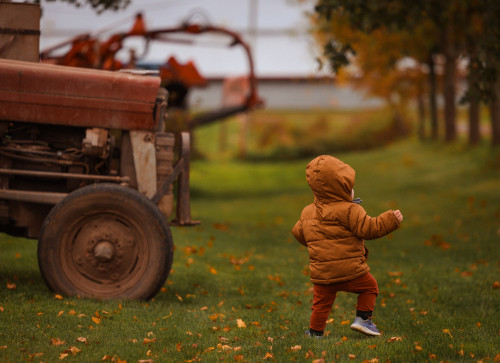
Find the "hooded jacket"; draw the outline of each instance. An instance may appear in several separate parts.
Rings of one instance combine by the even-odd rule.
[[[310,273],[311,281],[316,284],[328,284],[352,280],[367,273],[370,269],[366,263],[364,240],[376,239],[388,234],[399,227],[399,222],[391,209],[374,218],[369,217],[361,205],[352,202],[352,191],[355,180],[355,170],[340,160],[331,156],[325,155],[316,158],[309,163],[306,168],[306,178],[314,195],[314,202],[303,209],[300,219],[293,228],[292,233],[299,242],[308,248],[310,263]]]

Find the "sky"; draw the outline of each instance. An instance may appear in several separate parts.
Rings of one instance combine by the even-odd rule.
[[[307,15],[314,8],[314,0],[133,0],[127,8],[118,12],[109,11],[99,15],[89,8],[78,8],[60,1],[55,2],[42,0],[42,8],[40,48],[42,50],[83,33],[99,34],[101,39],[105,39],[114,32],[125,32],[132,26],[135,16],[139,11],[144,15],[147,30],[175,27],[186,21],[225,27],[240,34],[252,48],[255,70],[258,77],[280,77],[313,76],[318,74],[318,65],[315,59],[319,53],[318,47],[308,32],[310,24]],[[190,38],[195,44],[161,43],[150,47],[144,60],[148,62],[163,62],[173,55],[180,62],[193,61],[202,75],[210,77],[247,74],[248,64],[241,47],[228,48],[229,38],[208,36]],[[138,54],[142,54],[144,49],[143,43],[131,40],[125,45],[129,48],[134,48]],[[129,52],[122,52],[121,56],[125,59]],[[101,32],[109,29],[113,31]]]

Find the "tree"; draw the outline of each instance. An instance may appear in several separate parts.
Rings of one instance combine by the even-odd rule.
[[[112,10],[116,11],[119,10],[124,9],[130,4],[131,0],[43,0],[49,2],[59,1],[66,2],[75,6],[80,7],[86,5],[90,5],[97,13],[101,13],[108,10]],[[36,3],[40,4],[42,0],[35,0]]]
[[[411,72],[399,72],[401,78],[405,75],[411,75],[413,80],[417,82],[413,86],[413,96],[419,100],[422,118],[424,113],[423,92],[430,92],[431,126],[433,137],[437,137],[437,107],[436,78],[434,70],[434,59],[433,55],[439,47],[438,40],[434,34],[439,33],[439,28],[429,15],[429,11],[438,12],[432,8],[426,10],[422,2],[407,2],[399,0],[366,1],[360,0],[320,0],[315,8],[320,32],[324,32],[325,28],[321,29],[325,24],[339,22],[339,19],[344,19],[345,25],[352,33],[359,32],[369,38],[361,45],[358,38],[345,38],[337,32],[326,32],[329,38],[325,47],[325,55],[330,61],[334,72],[345,66],[353,59],[352,55],[355,51],[358,59],[360,53],[376,50],[364,58],[383,58],[390,52],[389,62],[384,65],[383,73],[389,73],[387,67],[395,68],[402,59],[409,56],[418,62]],[[422,79],[424,72],[421,66],[427,63],[429,82],[426,86]],[[390,48],[384,45],[386,37],[399,38],[398,42],[393,43]],[[364,70],[363,60],[356,63]],[[378,47],[374,45],[382,40]],[[419,127],[423,131],[423,124]]]

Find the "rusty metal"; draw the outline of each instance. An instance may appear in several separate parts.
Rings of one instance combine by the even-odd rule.
[[[4,189],[0,189],[0,199],[16,201],[28,202],[46,204],[56,204],[63,200],[68,194],[66,193],[42,192],[32,191],[18,190]]]
[[[89,34],[84,34],[45,50],[40,53],[42,61],[49,61],[72,66],[95,68],[114,70],[122,69],[124,65],[115,58],[118,51],[122,49],[124,40],[130,37],[143,37],[146,42],[146,52],[149,47],[149,43],[153,41],[164,42],[175,42],[175,40],[165,37],[167,35],[182,33],[197,35],[208,33],[227,36],[230,40],[229,47],[241,46],[245,53],[248,64],[249,93],[242,101],[241,104],[227,107],[189,117],[186,123],[189,129],[216,121],[261,106],[263,102],[258,95],[256,78],[253,59],[250,47],[239,34],[224,27],[194,24],[184,24],[178,27],[171,27],[147,31],[141,14],[137,15],[136,21],[129,32],[118,33],[111,36],[104,42],[100,42],[96,37]],[[198,72],[192,63],[181,64],[171,56],[166,63],[160,67],[160,75],[163,85],[170,83],[182,83],[185,87],[202,86],[207,82]],[[52,52],[71,44],[71,50],[61,57],[53,57]]]
[[[123,185],[128,185],[130,179],[129,177],[97,175],[73,173],[51,172],[40,171],[20,170],[0,168],[0,175],[5,175],[14,176],[14,175],[35,177],[44,178],[56,178],[69,179],[86,180],[93,181],[110,182],[119,183]]]
[[[145,77],[122,73],[97,70],[85,70],[54,65],[6,60],[0,59],[0,119],[58,125],[133,130],[154,130],[157,126],[157,120],[155,116],[156,98],[160,82],[159,77]]]

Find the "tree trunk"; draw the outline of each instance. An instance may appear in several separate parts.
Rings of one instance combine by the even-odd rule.
[[[430,84],[429,91],[429,101],[431,128],[431,137],[434,141],[438,139],[438,126],[437,103],[437,91],[436,82],[435,65],[433,55],[431,52],[429,59],[429,86]]]
[[[490,104],[491,120],[491,130],[492,144],[494,147],[500,145],[500,76],[499,79],[495,82],[493,90],[494,92],[493,99]]]
[[[447,25],[445,36],[445,42],[444,47],[445,59],[443,87],[444,97],[444,107],[445,129],[445,140],[449,142],[456,140],[456,127],[455,120],[456,116],[455,93],[455,82],[456,60],[454,49],[454,42],[453,28],[451,25]]]
[[[425,115],[426,113],[424,100],[423,95],[421,91],[421,89],[419,89],[417,96],[418,117],[419,121],[418,122],[418,135],[420,140],[425,140]]]
[[[479,124],[480,108],[480,104],[477,100],[471,99],[469,107],[469,144],[473,146],[473,145],[477,145],[480,141],[480,129]]]

